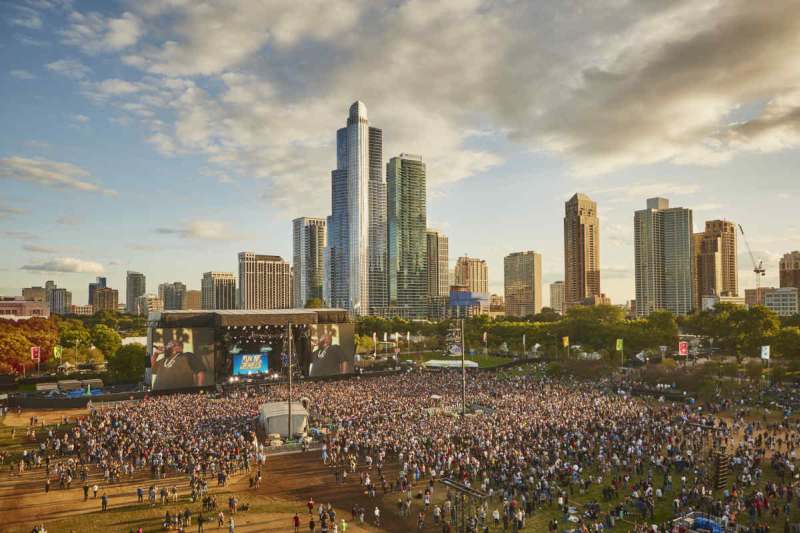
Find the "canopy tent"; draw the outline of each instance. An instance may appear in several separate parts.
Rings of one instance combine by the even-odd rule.
[[[264,435],[279,434],[283,438],[288,437],[289,425],[288,402],[270,402],[261,405],[259,408],[259,426]],[[305,434],[308,428],[308,412],[300,402],[292,402],[292,430],[293,434]]]
[[[425,362],[424,361],[423,366],[430,368],[460,368],[462,364],[461,361],[455,360],[429,360]],[[477,362],[469,360],[464,361],[464,366],[468,368],[477,368],[480,366]]]

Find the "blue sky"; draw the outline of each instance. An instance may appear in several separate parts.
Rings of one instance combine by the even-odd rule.
[[[72,290],[75,303],[85,302],[88,282],[101,273],[123,294],[125,270],[144,271],[151,293],[160,282],[180,280],[197,289],[204,270],[236,271],[236,252],[247,250],[291,256],[291,218],[328,215],[331,169],[335,164],[335,129],[344,125],[349,104],[359,98],[367,104],[371,123],[384,130],[385,160],[401,152],[421,153],[428,166],[428,223],[450,236],[451,261],[464,252],[488,260],[492,291],[502,293],[502,257],[510,252],[533,249],[543,254],[544,282],[563,278],[563,203],[578,190],[596,199],[601,220],[602,289],[618,304],[633,297],[632,218],[648,196],[665,195],[675,205],[693,208],[696,228],[712,218],[726,218],[744,225],[756,255],[766,261],[768,283],[776,283],[778,256],[800,246],[797,206],[800,199],[800,6],[791,0],[762,3],[731,1],[628,2],[621,0],[550,2],[415,1],[291,2],[150,0],[125,2],[22,0],[0,4],[0,295],[52,279]],[[740,287],[754,286],[746,256],[740,252]]]

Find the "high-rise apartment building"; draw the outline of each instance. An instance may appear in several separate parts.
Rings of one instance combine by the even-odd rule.
[[[163,311],[164,309],[163,301],[155,294],[144,294],[136,298],[136,314],[147,316],[150,312]]]
[[[327,227],[326,220],[321,218],[302,217],[293,220],[293,256],[294,292],[293,299],[295,308],[303,308],[309,300],[314,299],[324,300],[323,288],[324,284],[324,254],[327,241]]]
[[[292,290],[292,278],[291,265],[278,256],[272,255],[262,255],[251,252],[240,252],[238,256],[239,270],[239,309],[282,309],[291,308],[293,303]]]
[[[118,290],[108,287],[97,287],[94,291],[93,296],[93,300],[91,304],[94,308],[94,312],[107,311],[117,311],[118,307]]]
[[[693,257],[692,210],[683,208],[669,208],[669,200],[662,198],[647,199],[647,209],[636,211],[634,218],[634,236],[636,303],[637,316],[646,316],[656,310],[668,310],[675,314],[686,314],[691,312],[695,302],[693,298],[694,270]]]
[[[402,154],[391,159],[387,165],[387,255],[388,313],[392,315],[399,315],[409,318],[424,318],[427,313],[427,297],[428,293],[426,189],[426,167],[421,156]]]
[[[430,229],[426,231],[427,251],[427,292],[429,298],[439,298],[448,296],[450,283],[449,258],[449,248],[448,237],[437,231]]]
[[[56,314],[63,315],[69,313],[72,303],[72,293],[64,288],[58,288],[53,281],[48,281],[45,286],[47,293],[47,302],[50,314]]]
[[[469,292],[485,294],[488,300],[488,267],[485,260],[464,256],[458,258],[454,269],[455,285],[466,287]]]
[[[693,284],[694,308],[700,309],[700,302],[703,296],[718,296],[733,297],[738,296],[737,247],[736,224],[723,220],[706,221],[704,232],[693,235],[694,258],[694,280]]]
[[[766,294],[776,290],[774,287],[757,287],[759,288],[747,289],[744,290],[745,305],[749,307],[758,305],[764,307]]]
[[[187,290],[185,294],[184,303],[183,309],[188,310],[198,310],[202,309],[201,302],[202,298],[200,290]]]
[[[145,275],[139,272],[131,271],[127,271],[126,276],[126,311],[130,314],[140,314],[136,307],[138,298],[146,293],[146,279]]]
[[[565,204],[564,231],[564,257],[565,263],[564,296],[565,307],[581,304],[589,297],[600,294],[600,245],[599,222],[596,203],[584,194],[576,193]]]
[[[181,310],[185,308],[185,301],[187,289],[186,285],[181,282],[178,281],[172,282],[161,283],[158,288],[158,296],[162,301],[164,306],[164,310]]]
[[[508,254],[504,260],[504,282],[505,312],[507,316],[516,317],[525,317],[537,314],[541,311],[542,304],[541,291],[541,254],[531,251]]]
[[[556,281],[550,284],[550,308],[561,314],[564,314],[564,281]]]
[[[98,289],[107,287],[107,277],[97,277],[95,282],[89,283],[88,288],[88,304],[92,306],[95,298],[95,291]]]
[[[383,173],[382,150],[382,130],[369,126],[366,106],[360,101],[354,103],[350,108],[346,127],[337,130],[337,167],[332,173],[332,213],[328,223],[327,276],[329,276],[328,290],[332,306],[347,309],[358,315],[368,314],[371,309],[385,308],[388,302],[388,293],[386,281],[386,184]]]
[[[780,287],[793,287],[800,288],[800,251],[793,251],[785,254],[779,261],[779,283]]]
[[[234,273],[229,272],[204,272],[201,282],[201,303],[202,309],[213,310],[217,310],[236,309],[237,305],[236,284]]]
[[[785,287],[777,288],[769,292],[765,293],[765,306],[780,316],[788,317],[800,313],[800,289],[796,287],[791,286]]]

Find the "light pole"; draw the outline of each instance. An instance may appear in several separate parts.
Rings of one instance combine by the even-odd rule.
[[[466,411],[466,378],[465,355],[466,350],[465,345],[465,321],[462,317],[461,322],[461,353],[462,375],[462,417],[465,417]]]
[[[288,332],[288,374],[289,372],[288,381],[288,430],[287,443],[292,437],[292,414],[293,380],[292,373],[293,375],[292,366],[293,361],[292,350],[292,325],[289,321],[287,326]]]

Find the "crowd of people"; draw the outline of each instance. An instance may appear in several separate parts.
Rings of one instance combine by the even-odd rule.
[[[696,406],[631,398],[604,384],[524,375],[513,377],[484,373],[469,376],[466,395],[476,412],[460,417],[461,376],[453,372],[411,372],[398,375],[324,382],[305,382],[295,386],[296,397],[310,397],[311,425],[320,429],[321,458],[331,467],[331,482],[362,484],[365,504],[353,509],[352,521],[380,523],[384,509],[420,529],[448,531],[463,518],[474,532],[496,527],[508,531],[526,530],[535,513],[547,512],[549,531],[681,531],[672,518],[702,512],[716,518],[723,528],[737,526],[756,533],[767,531],[767,523],[789,523],[800,511],[800,498],[795,471],[800,435],[797,425],[786,420],[770,425],[741,409],[725,421]],[[194,499],[201,500],[211,517],[218,510],[207,494],[208,479],[224,485],[228,476],[247,472],[254,486],[266,457],[265,439],[258,439],[257,414],[261,403],[287,399],[286,386],[274,385],[263,390],[218,397],[202,394],[173,395],[95,407],[65,432],[49,431],[40,448],[22,459],[28,467],[44,461],[59,483],[84,482],[87,467],[98,469],[107,481],[129,477],[145,469],[156,484],[165,476],[187,475]],[[721,449],[730,455],[734,480],[731,488],[713,490],[714,463]],[[341,525],[325,508],[314,514],[310,508],[311,521],[331,532]],[[461,500],[457,490],[435,483],[445,478],[482,496]],[[164,524],[181,525],[187,517],[166,514]],[[163,486],[160,497],[168,502],[174,493]],[[397,502],[385,509],[379,494]]]

